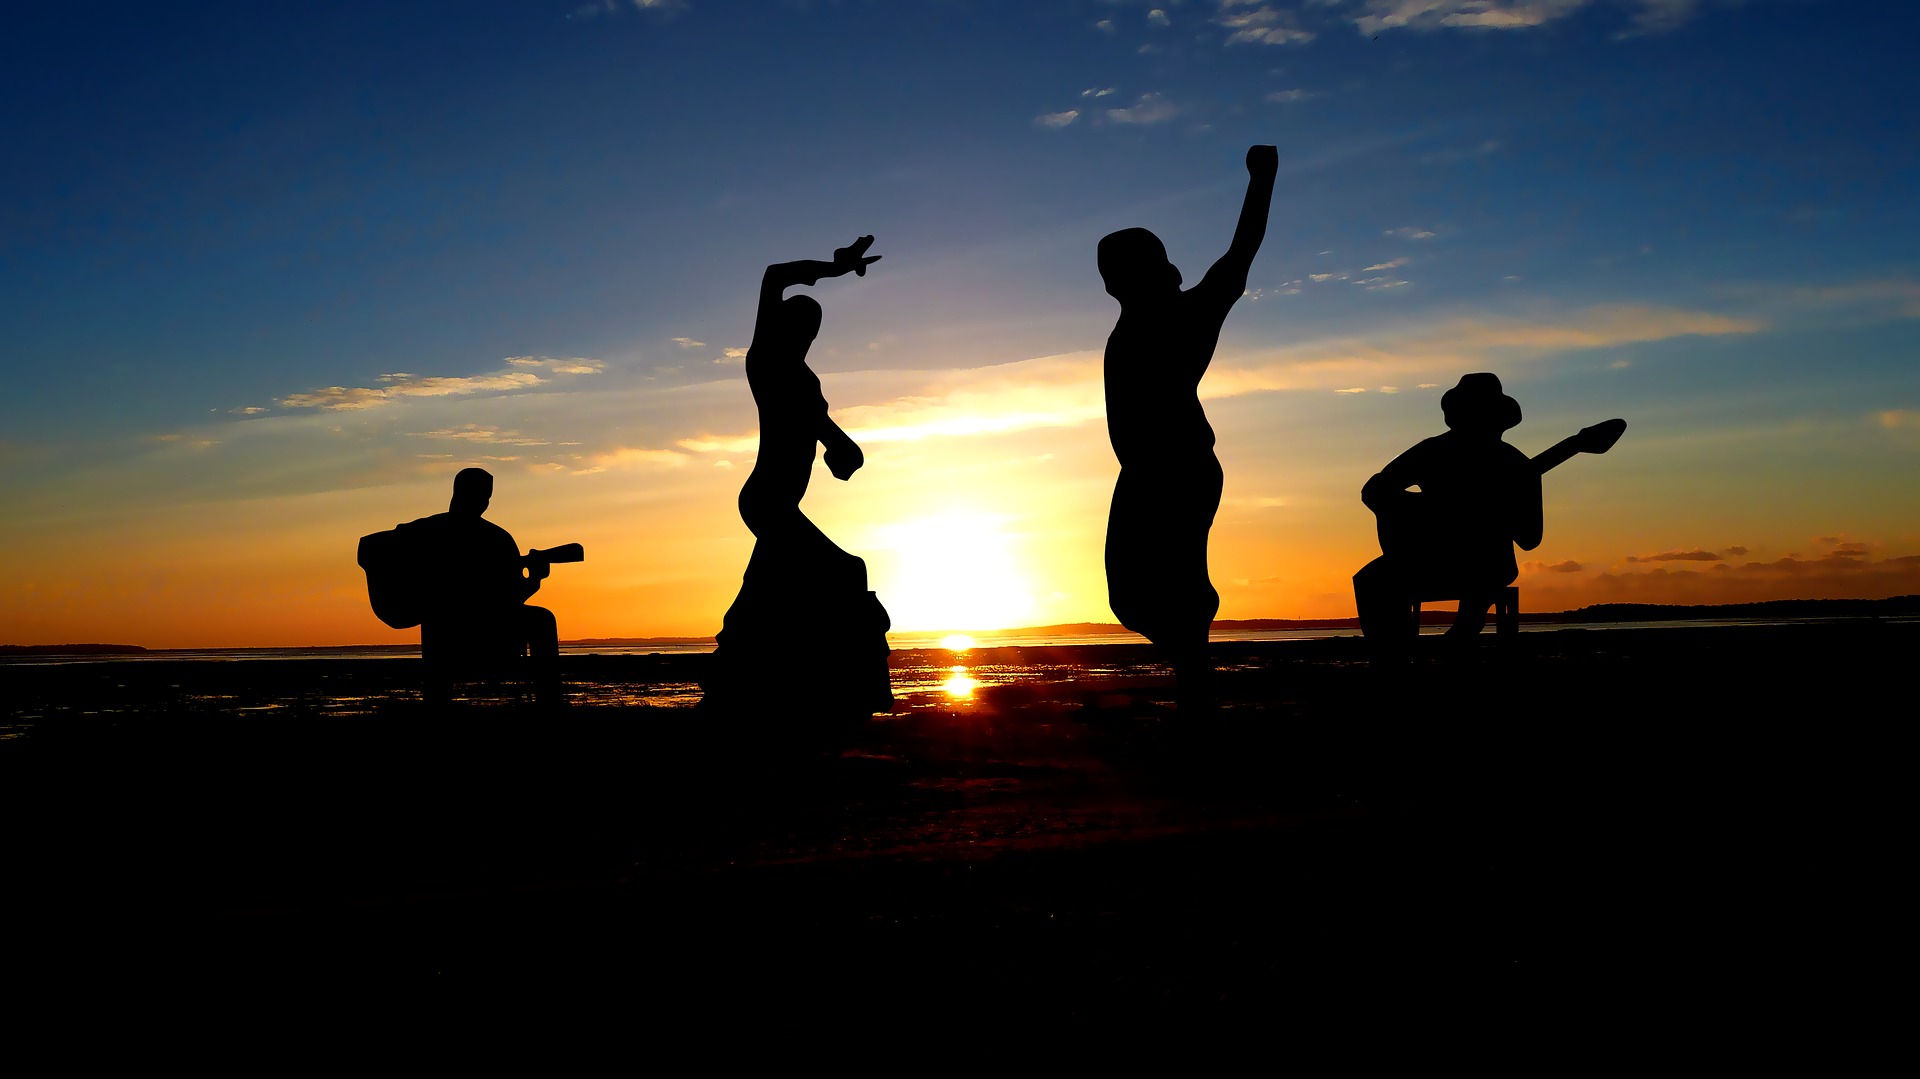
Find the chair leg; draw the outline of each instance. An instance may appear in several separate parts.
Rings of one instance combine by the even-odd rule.
[[[1513,586],[1507,586],[1497,593],[1496,604],[1496,634],[1501,637],[1508,637],[1518,634],[1518,588]]]

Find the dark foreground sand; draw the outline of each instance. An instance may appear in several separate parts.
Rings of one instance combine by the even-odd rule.
[[[1430,657],[1397,681],[1367,669],[1353,640],[1220,645],[1224,718],[1200,730],[1170,712],[1165,675],[1139,646],[975,652],[968,665],[1011,681],[958,702],[924,683],[834,751],[770,747],[779,731],[695,719],[684,694],[704,657],[585,657],[568,663],[581,703],[555,716],[510,699],[479,699],[436,714],[412,696],[410,661],[7,666],[0,764],[6,869],[4,925],[18,978],[163,984],[190,974],[238,985],[514,996],[579,993],[634,1003],[657,1021],[723,1015],[859,1022],[920,1017],[933,1024],[1089,1017],[1256,1017],[1327,994],[1406,983],[1564,992],[1569,971],[1596,997],[1611,992],[1596,971],[1721,971],[1842,947],[1852,928],[1835,910],[1872,908],[1875,822],[1893,819],[1892,759],[1912,712],[1911,663],[1920,625],[1858,621],[1816,625],[1547,632],[1468,656]],[[764,719],[786,730],[805,714],[806,687],[794,687],[793,713]]]

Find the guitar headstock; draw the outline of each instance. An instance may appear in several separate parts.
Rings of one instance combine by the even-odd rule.
[[[1616,444],[1626,429],[1626,420],[1615,418],[1582,429],[1575,438],[1580,452],[1599,454],[1607,452]]]

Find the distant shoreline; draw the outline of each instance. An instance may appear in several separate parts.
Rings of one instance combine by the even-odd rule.
[[[1520,613],[1522,623],[1606,623],[1732,619],[1861,618],[1920,616],[1920,594],[1877,599],[1809,599],[1714,605],[1682,605],[1627,603],[1598,604],[1560,612]],[[256,650],[262,646],[192,649],[155,649],[133,644],[81,643],[52,645],[0,645],[0,657],[92,655],[113,656],[168,651]],[[1358,629],[1357,617],[1324,619],[1225,619],[1212,622],[1213,632]],[[954,631],[988,637],[1086,636],[1129,635],[1133,632],[1115,623],[1086,622],[995,630]],[[631,647],[647,645],[713,645],[712,636],[589,637],[562,641],[564,647]],[[313,652],[386,650],[411,651],[419,646],[409,644],[295,646],[276,650]],[[1441,624],[1451,621],[1453,612],[1445,608],[1423,612],[1423,624]]]

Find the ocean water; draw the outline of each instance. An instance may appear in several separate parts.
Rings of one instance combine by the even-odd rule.
[[[266,719],[284,715],[380,716],[419,706],[418,668],[382,660],[418,660],[418,646],[405,644],[315,648],[251,648],[158,650],[121,656],[36,656],[1,659],[10,692],[0,695],[0,740],[16,736],[33,725],[73,717],[192,713]],[[973,648],[947,648],[948,634],[890,634],[896,713],[991,706],[997,687],[1031,686],[1042,695],[1084,691],[1159,692],[1167,688],[1170,673],[1151,648],[1137,634],[972,634]],[[628,644],[564,646],[567,657],[604,656],[610,662],[577,664],[569,677],[569,694],[576,704],[675,709],[690,707],[702,699],[693,668],[670,657],[711,652],[709,642],[636,642]],[[1801,625],[1853,619],[1721,619],[1619,623],[1535,623],[1520,627],[1529,635],[1576,628],[1595,630]],[[1244,631],[1214,634],[1214,642],[1280,642],[1359,637],[1354,628]],[[510,685],[469,687],[462,695],[477,706],[508,706],[518,701],[518,691]],[[1085,646],[1124,646],[1087,652]]]
[[[106,655],[28,655],[0,659],[0,664],[41,665],[78,663],[180,661],[216,662],[301,659],[340,660],[418,659],[418,644],[383,645],[178,649],[156,649],[138,653]],[[1529,634],[1574,629],[1596,630],[1815,624],[1852,619],[1816,618],[1767,619],[1729,618],[1628,622],[1555,622],[1521,623],[1520,632]],[[966,634],[975,648],[1018,647],[1078,647],[1115,644],[1148,644],[1145,638],[1131,632],[1067,635],[980,631]],[[561,656],[609,655],[616,656],[701,654],[713,651],[712,642],[637,641],[611,644],[561,644]],[[1214,643],[1313,640],[1360,636],[1356,627],[1215,632],[1209,636]],[[946,640],[957,634],[932,632],[888,633],[889,643],[894,650],[947,650]],[[1422,635],[1443,634],[1445,625],[1423,626]]]

